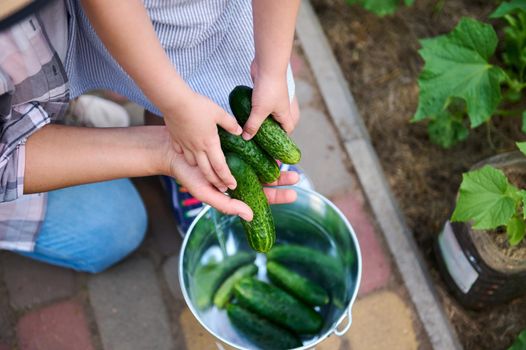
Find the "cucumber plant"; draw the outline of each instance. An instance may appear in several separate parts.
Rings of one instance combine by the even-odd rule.
[[[456,206],[452,216],[452,221],[471,222],[473,228],[484,230],[496,229],[500,227],[505,228],[510,245],[517,245],[525,238],[526,226],[526,189],[520,189],[513,185],[502,171],[491,166],[487,165],[479,169],[464,173]],[[522,153],[526,155],[526,142],[516,143]]]
[[[522,119],[522,131],[526,133],[526,112],[519,108],[526,82],[526,0],[513,0],[502,4],[490,15],[490,19],[497,19],[504,22],[502,47],[503,51],[498,64],[494,63],[499,40],[495,29],[489,24],[470,18],[463,18],[450,33],[432,38],[420,40],[422,48],[418,51],[425,63],[418,80],[420,90],[418,107],[412,121],[429,120],[428,131],[431,141],[445,148],[449,148],[468,137],[469,130],[491,122],[493,116],[513,116]]]
[[[515,341],[512,345],[512,346],[507,349],[509,350],[522,350],[526,349],[526,329],[519,334],[519,335]]]

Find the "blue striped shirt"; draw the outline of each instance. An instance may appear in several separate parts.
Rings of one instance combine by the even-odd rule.
[[[254,44],[251,0],[143,0],[160,42],[177,71],[193,90],[208,97],[229,112],[228,95],[236,85],[253,85],[250,76],[250,65],[254,57]],[[70,47],[66,64],[66,69],[70,82],[72,98],[94,89],[109,89],[121,94],[152,112],[160,115],[158,108],[152,104],[139,88],[111,56],[95,32],[77,0],[68,0],[75,14],[74,18],[76,29],[75,34],[70,40]],[[292,99],[294,87],[290,66],[288,72],[289,95]]]

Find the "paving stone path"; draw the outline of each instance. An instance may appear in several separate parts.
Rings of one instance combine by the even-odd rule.
[[[178,253],[181,242],[169,205],[157,178],[142,178],[134,181],[147,205],[149,216],[149,232],[144,242],[137,252],[106,272],[96,275],[82,274],[32,261],[7,252],[0,252],[0,350],[14,349],[25,350],[158,350],[171,349],[212,350],[229,348],[220,344],[200,326],[184,302],[178,282]],[[359,296],[353,308],[353,325],[344,337],[331,336],[315,349],[321,350],[430,349],[429,342],[410,302],[369,209],[350,162],[340,145],[311,72],[298,44],[292,61],[297,83],[297,93],[302,113],[301,122],[294,134],[304,156],[301,164],[319,192],[328,197],[339,207],[354,227],[362,248],[363,274]]]

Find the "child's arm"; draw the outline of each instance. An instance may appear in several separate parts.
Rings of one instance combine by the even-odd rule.
[[[82,0],[82,4],[94,28],[106,47],[115,59],[132,78],[145,94],[162,112],[171,135],[190,165],[198,165],[208,181],[221,190],[226,190],[226,187],[235,188],[236,183],[228,168],[221,148],[217,131],[217,124],[233,134],[241,135],[241,128],[233,117],[209,99],[192,91],[175,70],[160,43],[141,0]]]
[[[243,138],[248,139],[255,135],[261,124],[269,114],[273,114],[274,118],[279,122],[287,132],[292,132],[295,122],[291,115],[286,76],[287,67],[290,61],[297,13],[300,1],[296,0],[283,1],[279,0],[253,0],[254,34],[256,55],[252,67],[252,77],[254,81],[254,91],[252,99],[253,108],[249,119],[244,127]]]
[[[182,155],[176,153],[165,126],[147,126],[123,128],[85,128],[56,125],[48,125],[37,131],[28,138],[25,149],[24,193],[44,192],[69,186],[128,177],[155,175],[166,175],[175,177],[194,194],[196,198],[228,214],[237,215],[250,221],[253,213],[246,204],[218,192],[203,176],[199,169],[188,165]],[[265,188],[265,193],[271,203],[285,203],[295,201],[296,193],[289,189]],[[299,180],[296,172],[283,172],[277,185],[291,185]]]

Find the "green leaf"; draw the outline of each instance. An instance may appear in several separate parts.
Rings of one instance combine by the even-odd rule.
[[[519,334],[515,341],[510,348],[507,349],[509,350],[526,350],[526,329]]]
[[[465,126],[462,121],[456,118],[446,110],[430,121],[428,128],[429,137],[432,142],[444,148],[449,148],[461,141],[465,140],[469,134],[469,130]]]
[[[523,219],[514,216],[507,222],[506,227],[507,237],[510,245],[514,246],[520,243],[524,237],[525,234],[526,224]]]
[[[438,115],[447,108],[453,98],[458,98],[465,101],[472,128],[481,124],[490,118],[501,100],[501,93],[500,84],[506,76],[501,68],[491,65],[488,61],[495,51],[498,40],[496,33],[491,26],[469,18],[463,18],[454,30],[449,34],[429,39],[421,40],[422,48],[419,52],[426,63],[419,77],[418,83],[420,88],[419,102],[417,112],[413,119],[415,121]]]
[[[526,155],[526,142],[516,142],[516,145],[523,154]]]
[[[473,221],[473,227],[476,229],[492,229],[504,225],[508,222],[515,212],[516,202],[513,197],[514,193],[509,192],[516,190],[508,181],[503,172],[490,166],[484,166],[486,167],[463,174],[463,180],[460,187],[460,193],[457,204],[452,216],[452,221],[463,221],[461,222]]]
[[[526,1],[522,0],[511,0],[513,1],[503,3],[491,14],[490,14],[489,18],[501,18],[506,15],[518,10],[521,10],[526,11]]]
[[[401,0],[346,0],[348,4],[359,4],[367,10],[379,16],[382,16],[394,14],[401,2]],[[409,6],[413,4],[415,0],[404,0],[404,4]]]

